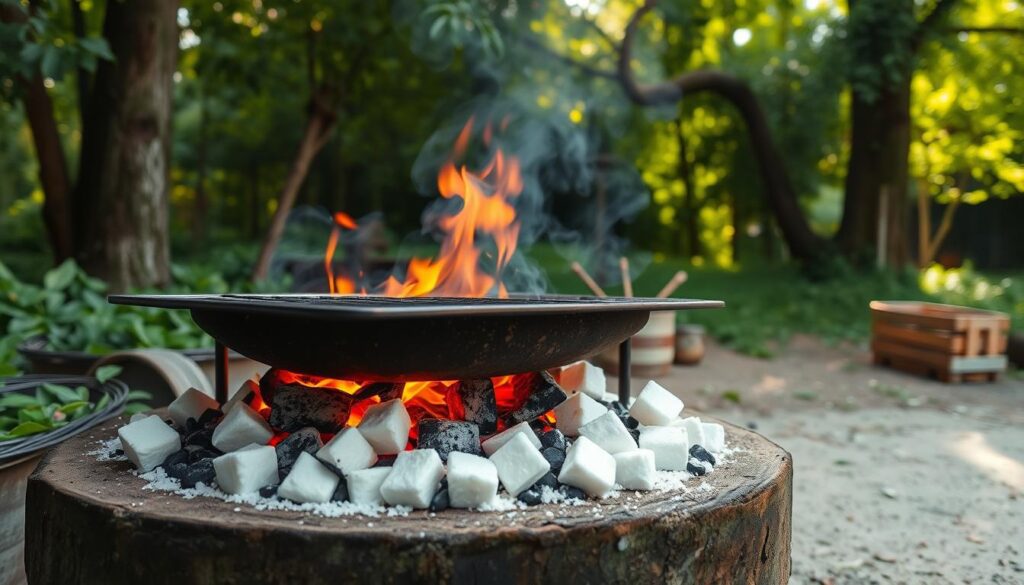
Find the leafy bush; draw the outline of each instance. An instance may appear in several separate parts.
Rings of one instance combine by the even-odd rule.
[[[91,402],[88,389],[84,386],[73,388],[59,384],[43,383],[36,390],[34,395],[11,393],[0,396],[0,442],[58,429],[86,415],[104,411],[111,397],[105,393],[99,401]],[[125,407],[125,412],[129,415],[150,409],[147,404],[136,401],[152,399],[151,395],[142,391],[131,391],[127,397],[128,403]],[[103,366],[97,373],[97,378],[103,382],[118,375],[122,369],[117,366]]]

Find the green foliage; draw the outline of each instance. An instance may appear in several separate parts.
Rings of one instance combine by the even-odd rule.
[[[459,0],[453,1],[443,0],[430,3],[423,11],[423,17],[431,20],[428,35],[431,41],[437,43],[449,43],[454,47],[462,47],[479,43],[485,53],[494,59],[504,56],[505,44],[488,12],[479,6],[480,1]]]
[[[109,403],[109,396],[104,394],[102,398],[95,402],[90,401],[90,393],[86,387],[80,385],[74,388],[64,385],[44,383],[31,395],[24,393],[8,393],[0,395],[0,442],[57,429],[87,415],[102,411]],[[131,413],[148,410],[149,406],[142,401],[152,400],[151,394],[140,391],[134,391],[129,393],[125,411]],[[107,366],[101,383],[115,376],[121,372],[119,366]]]
[[[51,80],[59,80],[78,67],[94,73],[100,60],[114,60],[107,40],[100,36],[75,37],[67,28],[62,17],[62,3],[57,0],[46,0],[29,5],[15,0],[0,0],[0,10],[8,11],[15,16],[8,22],[0,22],[0,88],[13,89],[16,84],[4,82],[20,76],[30,78],[38,75]],[[1,97],[4,89],[0,89]]]
[[[212,341],[182,312],[112,305],[106,301],[106,286],[103,282],[88,276],[72,261],[67,261],[44,275],[42,286],[26,283],[17,279],[6,266],[0,263],[0,324],[7,332],[0,345],[0,366],[7,369],[4,374],[13,373],[17,345],[33,337],[41,336],[46,339],[48,349],[59,351],[82,351],[94,354],[104,354],[116,349],[139,347],[164,347],[174,349],[186,349],[210,346]]]
[[[899,83],[909,75],[913,57],[912,40],[918,30],[918,23],[914,11],[914,3],[910,0],[858,0],[853,6],[847,22],[848,61],[850,84],[867,102],[872,102],[889,87]]]

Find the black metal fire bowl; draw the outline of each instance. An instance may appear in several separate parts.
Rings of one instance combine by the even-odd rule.
[[[250,358],[289,371],[342,379],[396,381],[473,379],[549,369],[594,355],[627,339],[645,325],[652,311],[681,310],[724,307],[721,301],[650,298],[554,296],[515,296],[509,299],[429,297],[403,298],[364,296],[227,294],[223,295],[115,295],[108,297],[110,303],[190,310],[195,322],[218,342]]]

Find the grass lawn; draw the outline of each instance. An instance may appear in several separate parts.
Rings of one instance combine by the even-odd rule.
[[[868,303],[872,300],[924,300],[973,306],[1012,313],[1015,328],[1024,327],[1024,278],[963,273],[956,289],[933,294],[922,291],[917,272],[853,274],[823,282],[812,282],[804,278],[795,266],[779,265],[751,266],[735,271],[693,266],[682,259],[653,260],[634,282],[635,294],[653,296],[680,269],[688,271],[689,279],[673,296],[724,300],[726,309],[695,311],[681,314],[681,320],[705,325],[712,336],[740,352],[770,358],[775,348],[795,332],[816,335],[827,341],[867,342],[870,330]],[[555,293],[590,294],[572,271],[566,261],[549,249],[535,247],[530,254],[546,271]],[[621,286],[607,288],[608,294],[621,294]],[[952,286],[946,277],[945,285]]]

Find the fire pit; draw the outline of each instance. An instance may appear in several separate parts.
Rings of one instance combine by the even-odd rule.
[[[111,438],[123,419],[61,445],[47,456],[29,483],[27,499],[27,566],[30,583],[135,583],[179,585],[183,583],[442,583],[785,583],[790,573],[791,462],[786,452],[752,432],[725,424],[734,455],[713,473],[684,489],[620,494],[612,498],[576,506],[549,504],[503,512],[484,513],[450,509],[436,514],[421,510],[402,517],[347,516],[327,518],[296,511],[268,511],[210,498],[183,499],[172,493],[141,490],[146,481],[134,475],[128,462],[98,462],[83,453],[96,449],[97,438]]]
[[[438,173],[438,190],[443,198],[461,200],[430,221],[444,235],[435,258],[412,258],[381,283],[369,282],[363,273],[334,275],[332,260],[342,230],[358,230],[358,222],[336,213],[324,260],[331,295],[116,296],[110,302],[190,310],[194,321],[217,341],[217,400],[193,390],[177,398],[165,411],[135,417],[54,450],[31,479],[27,497],[28,571],[34,582],[127,583],[372,583],[784,582],[789,574],[791,461],[783,450],[748,431],[691,416],[678,397],[652,380],[633,398],[628,374],[620,377],[617,394],[608,394],[604,372],[583,359],[619,345],[619,370],[629,373],[630,337],[644,326],[652,312],[721,307],[720,301],[509,295],[520,222],[515,202],[524,189],[518,158],[503,151],[497,136],[508,124],[485,125],[479,141],[489,161],[476,170],[463,163],[475,124],[470,119]],[[272,366],[270,371],[228,396],[227,348]]]
[[[551,297],[503,299],[383,299],[359,296],[223,296],[121,297],[111,300],[187,309],[219,342],[273,367],[222,405],[196,392],[188,394],[157,415],[112,424],[52,452],[31,479],[27,499],[27,567],[35,582],[170,583],[193,582],[330,583],[369,579],[374,582],[734,582],[782,583],[788,578],[792,468],[787,453],[749,430],[679,416],[684,404],[653,382],[633,399],[625,376],[618,395],[606,394],[603,372],[584,362],[555,367],[624,341],[645,323],[651,310],[714,307],[716,302],[655,299],[602,299]],[[108,456],[117,427],[124,452],[139,471],[121,457],[82,457],[104,440]],[[481,489],[480,466],[493,468],[493,483]]]

